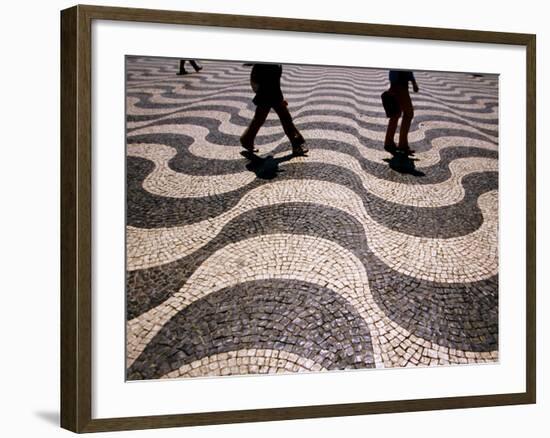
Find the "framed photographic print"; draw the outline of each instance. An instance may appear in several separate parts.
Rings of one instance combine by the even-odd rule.
[[[535,403],[535,35],[90,6],[76,6],[61,12],[62,225],[61,356],[61,421],[64,428],[77,432],[151,428]]]

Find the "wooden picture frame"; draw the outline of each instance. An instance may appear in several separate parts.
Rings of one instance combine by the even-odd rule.
[[[535,150],[536,128],[536,82],[535,73],[536,35],[524,34],[326,21],[281,18],[88,6],[80,5],[61,11],[61,427],[76,432],[89,432],[280,420],[479,407],[536,403],[536,291],[535,278],[536,252],[535,241],[536,195]],[[92,418],[92,273],[91,269],[92,225],[92,158],[91,154],[92,112],[91,72],[92,66],[92,20],[106,20],[272,30],[379,37],[486,43],[523,46],[526,50],[526,152],[527,156],[526,229],[526,373],[525,392],[502,394],[309,406],[121,418]]]

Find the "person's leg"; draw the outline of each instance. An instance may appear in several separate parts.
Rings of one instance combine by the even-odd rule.
[[[281,103],[273,107],[277,114],[281,122],[284,131],[287,136],[291,142],[293,149],[297,152],[304,153],[308,151],[301,146],[306,142],[303,137],[294,124],[290,113],[286,104],[285,103]]]
[[[408,135],[413,117],[414,117],[414,112],[412,102],[408,90],[403,90],[399,95],[399,102],[403,113],[400,130],[398,147],[401,149],[409,149],[408,139]]]
[[[187,74],[187,71],[185,69],[185,61],[186,60],[182,59],[179,64],[179,70],[178,75],[182,75]]]
[[[394,139],[395,133],[397,128],[399,117],[400,116],[397,116],[389,118],[385,139],[384,144],[385,147],[395,148],[396,146]]]
[[[270,110],[269,106],[262,105],[258,105],[255,112],[254,116],[249,125],[245,131],[240,138],[241,145],[245,148],[251,150],[254,148],[254,141],[257,134],[259,130],[265,121],[267,117]]]
[[[398,123],[400,118],[402,114],[401,108],[397,108],[397,113],[389,118],[385,137],[384,144],[384,149],[389,152],[394,153],[397,147],[394,139],[397,128]],[[399,91],[397,87],[391,86],[389,90],[397,101],[397,94],[398,96]],[[398,104],[398,101],[395,103]]]
[[[200,71],[202,68],[202,67],[198,65],[198,63],[194,60],[189,60],[190,63],[196,72]]]

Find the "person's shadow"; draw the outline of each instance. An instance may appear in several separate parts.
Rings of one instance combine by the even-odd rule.
[[[275,158],[271,155],[263,157],[247,152],[242,152],[241,155],[245,156],[249,161],[246,165],[246,169],[255,173],[258,178],[266,180],[273,179],[283,170],[279,169],[279,164],[290,160],[295,156],[291,153],[281,157]]]
[[[390,168],[395,171],[404,174],[408,174],[419,177],[425,176],[425,173],[417,170],[414,162],[418,159],[411,158],[407,155],[402,153],[396,153],[390,158],[385,158],[384,161],[387,162]]]

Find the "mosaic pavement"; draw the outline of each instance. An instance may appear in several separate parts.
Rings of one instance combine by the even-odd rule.
[[[240,155],[239,138],[255,111],[249,81],[250,68],[239,63],[203,61],[204,70],[177,77],[178,60],[130,57],[127,61],[127,374],[129,380],[165,378],[478,363],[498,361],[498,77],[485,75],[416,72],[420,93],[411,94],[416,111],[408,141],[417,152],[414,160],[391,157],[382,147],[387,122],[379,96],[388,87],[387,70],[284,66],[282,88],[297,126],[305,138],[310,151],[306,157],[293,157],[276,115],[272,111],[256,142],[263,160],[251,163]]]

